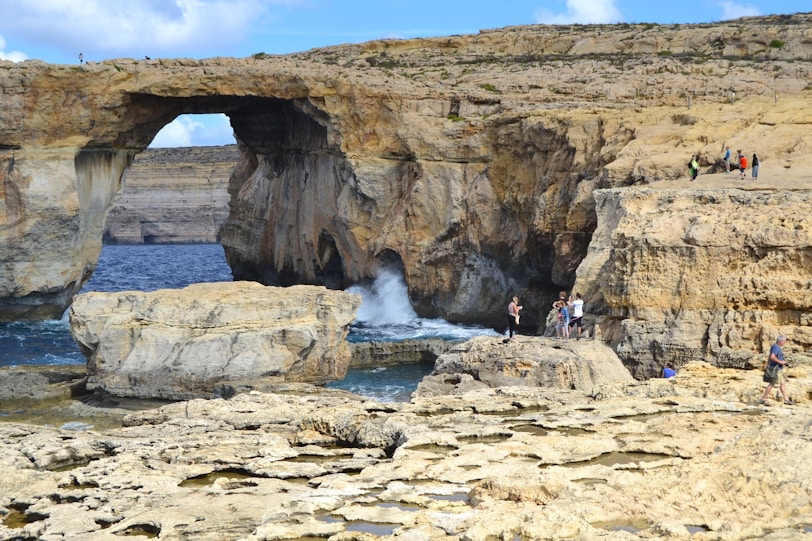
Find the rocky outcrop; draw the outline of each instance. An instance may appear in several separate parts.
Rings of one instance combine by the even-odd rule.
[[[180,290],[161,290],[153,292],[87,293],[77,296],[70,310],[71,333],[87,358],[88,389],[105,391],[116,396],[178,400],[240,391],[275,382],[296,382],[323,383],[344,378],[351,354],[345,340],[349,326],[361,301],[360,296],[314,286],[268,287],[253,282],[224,282],[192,285]]]
[[[191,147],[148,149],[136,156],[131,166],[126,170],[121,191],[114,199],[106,221],[103,239],[106,244],[125,244],[214,243],[219,241],[219,230],[228,215],[228,179],[239,157],[236,145],[211,147]]]
[[[76,365],[64,365],[62,366],[40,366],[6,367],[0,368],[0,380],[4,381],[0,388],[0,409],[4,410],[3,415],[8,415],[7,410],[14,410],[22,404],[26,405],[74,397],[83,394],[86,375],[86,370],[84,366]]]
[[[789,336],[795,350],[806,350],[812,343],[812,320],[808,315],[812,300],[812,281],[808,272],[812,258],[812,188],[806,180],[798,180],[783,190],[764,190],[745,183],[741,188],[689,189],[596,190],[598,224],[587,256],[578,269],[576,288],[584,293],[587,311],[602,315],[597,318],[604,339],[610,342],[636,377],[655,377],[667,361],[678,367],[692,360],[706,360],[719,366],[743,368],[761,365],[770,346],[780,333]]]
[[[599,342],[588,340],[557,341],[552,339],[517,336],[510,342],[500,337],[478,337],[457,345],[437,358],[433,372],[421,380],[415,393],[419,397],[464,393],[472,389],[522,386],[589,391],[603,384],[633,381],[632,377],[613,350]]]
[[[807,359],[790,368],[788,386],[801,405],[757,406],[762,387],[760,371],[717,369],[700,362],[684,366],[675,379],[602,385],[589,392],[523,387],[484,389],[460,395],[384,404],[339,392],[309,388],[275,394],[246,393],[229,400],[194,400],[129,414],[122,429],[73,431],[46,426],[0,423],[0,536],[4,539],[66,539],[103,541],[135,536],[175,539],[280,539],[397,537],[407,539],[726,539],[799,539],[811,527],[812,447],[807,436],[812,417],[809,401],[812,380]]]
[[[556,290],[570,287],[596,224],[592,190],[683,176],[688,155],[698,153],[703,173],[714,168],[724,145],[761,152],[764,167],[794,167],[804,162],[810,142],[808,94],[811,16],[753,18],[708,25],[650,25],[524,26],[482,32],[477,35],[411,40],[388,40],[316,50],[287,56],[256,55],[247,59],[169,60],[113,60],[80,66],[51,66],[34,61],[6,66],[0,73],[0,173],[2,180],[2,250],[8,255],[0,272],[0,319],[58,317],[95,266],[108,207],[133,156],[144,149],[160,128],[180,113],[224,113],[229,116],[242,157],[230,180],[231,214],[220,235],[235,277],[271,284],[314,283],[339,288],[375,275],[383,263],[402,267],[416,311],[421,315],[502,326],[505,300],[514,292],[525,300],[524,321],[535,329]]]
[[[454,346],[456,342],[439,339],[409,339],[398,341],[381,341],[353,342],[349,343],[352,354],[351,366],[358,367],[369,367],[409,363],[434,363],[438,356],[446,352]]]

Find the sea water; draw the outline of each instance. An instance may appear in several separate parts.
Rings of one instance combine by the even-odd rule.
[[[103,247],[96,270],[80,292],[96,291],[111,292],[134,290],[147,291],[169,288],[181,288],[194,283],[232,281],[232,275],[221,246],[216,244],[191,244],[187,245],[108,245]],[[362,304],[350,329],[348,341],[392,341],[438,337],[449,340],[463,340],[476,335],[496,335],[496,331],[479,327],[453,325],[443,320],[419,318],[411,307],[406,286],[401,275],[392,271],[383,271],[372,284],[365,287],[354,286],[347,289],[362,295]],[[85,364],[86,360],[71,336],[66,311],[61,320],[33,322],[0,323],[0,366]],[[343,381],[331,383],[330,387],[344,389],[382,401],[396,401],[407,400],[419,381],[433,366],[423,363],[351,370]]]
[[[149,291],[166,288],[181,288],[196,282],[232,281],[232,276],[221,246],[214,244],[192,244],[188,245],[111,245],[103,247],[95,272],[80,292],[96,291],[111,292],[134,290]],[[60,320],[0,323],[0,366],[40,365],[84,364],[86,360],[69,333],[67,310]]]

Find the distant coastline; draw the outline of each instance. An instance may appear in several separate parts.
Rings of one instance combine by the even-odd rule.
[[[147,149],[138,155],[125,173],[122,192],[118,195],[107,217],[103,240],[104,244],[172,244],[215,243],[219,241],[219,228],[228,216],[228,181],[230,173],[239,158],[237,144],[222,146]]]

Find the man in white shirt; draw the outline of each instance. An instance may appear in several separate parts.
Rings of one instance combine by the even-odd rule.
[[[571,300],[571,318],[569,323],[570,327],[577,326],[577,339],[580,339],[582,331],[582,323],[584,302],[580,293],[576,293],[575,300]],[[569,335],[572,335],[571,331]]]

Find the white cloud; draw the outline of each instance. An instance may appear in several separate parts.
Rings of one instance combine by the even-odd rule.
[[[561,14],[556,14],[544,9],[537,10],[535,16],[535,22],[545,24],[595,24],[616,23],[625,20],[622,14],[615,4],[615,0],[566,0],[567,13]]]
[[[252,26],[268,14],[269,6],[288,3],[292,0],[140,0],[136,2],[110,2],[106,0],[26,0],[0,2],[0,20],[12,23],[3,30],[6,36],[40,46],[49,45],[69,51],[83,52],[86,60],[97,60],[117,56],[129,56],[137,58],[147,55],[162,56],[178,56],[202,50],[211,52],[246,40]]]
[[[157,148],[187,146],[192,146],[192,136],[195,131],[204,125],[186,114],[178,117],[170,123],[163,127],[155,137],[150,145],[153,148]]]
[[[8,60],[14,62],[20,62],[26,60],[27,56],[23,53],[18,51],[5,52],[6,42],[2,35],[0,35],[0,60]]]
[[[223,114],[215,115],[181,115],[161,129],[149,146],[153,148],[162,148],[188,146],[206,146],[232,144],[236,142],[227,116]]]
[[[719,4],[722,8],[723,12],[722,20],[727,20],[750,16],[757,16],[762,14],[756,6],[745,5],[730,1],[724,1]]]

